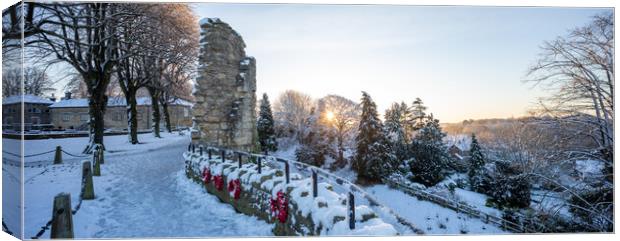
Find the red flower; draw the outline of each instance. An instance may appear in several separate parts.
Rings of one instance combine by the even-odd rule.
[[[274,216],[282,223],[286,222],[287,217],[288,213],[288,202],[286,198],[284,193],[282,191],[278,191],[276,199],[271,199],[270,206],[271,211],[273,216]]]
[[[214,184],[217,190],[222,191],[223,189],[224,182],[222,176],[220,175],[215,175],[213,178]]]
[[[203,180],[205,184],[206,185],[207,183],[208,185],[211,180],[211,173],[209,168],[207,167],[206,166],[203,170],[202,175]]]
[[[235,179],[228,182],[228,191],[229,193],[233,192],[233,197],[235,200],[240,198],[241,186],[239,179]]]

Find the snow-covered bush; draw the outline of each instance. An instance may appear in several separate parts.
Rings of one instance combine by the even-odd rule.
[[[571,205],[569,209],[571,213],[572,213],[579,218],[578,223],[583,226],[592,231],[600,231],[609,232],[613,231],[613,187],[610,185],[602,185],[599,187],[586,189],[571,196],[569,202]]]
[[[501,161],[496,161],[494,164],[494,170],[491,169],[486,177],[487,180],[481,183],[483,187],[487,188],[487,193],[491,198],[491,202],[501,208],[505,207],[512,208],[522,208],[529,207],[531,199],[531,187],[529,177],[521,172],[510,163]]]

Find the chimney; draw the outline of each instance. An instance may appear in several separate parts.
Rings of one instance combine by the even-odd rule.
[[[68,100],[71,99],[71,92],[67,91],[66,93],[65,91],[65,95],[64,99]]]
[[[50,98],[49,96],[49,99],[53,102],[57,101],[56,100],[55,94],[53,92]]]

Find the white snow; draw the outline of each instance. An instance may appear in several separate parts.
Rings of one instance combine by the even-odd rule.
[[[28,94],[24,95],[16,95],[7,97],[2,99],[2,105],[14,104],[24,102],[24,103],[43,104],[53,104],[54,102],[49,99],[41,97]]]
[[[366,189],[370,192],[382,202],[386,203],[400,215],[410,221],[427,234],[460,234],[464,233],[471,234],[498,234],[506,232],[497,227],[490,224],[486,224],[480,220],[441,206],[432,202],[424,201],[395,189],[392,189],[385,185],[375,185]]]

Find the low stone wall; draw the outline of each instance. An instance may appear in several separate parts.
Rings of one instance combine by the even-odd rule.
[[[253,163],[245,163],[239,168],[237,161],[222,161],[220,156],[210,159],[197,153],[185,152],[184,156],[186,163],[186,175],[200,185],[204,186],[208,193],[215,195],[223,202],[232,205],[236,211],[248,215],[255,216],[270,223],[275,223],[273,233],[278,236],[321,235],[361,235],[370,236],[398,234],[392,225],[385,223],[368,207],[364,205],[355,206],[355,218],[356,228],[350,231],[349,227],[347,201],[346,195],[334,192],[332,186],[326,183],[318,183],[319,194],[316,198],[312,196],[311,178],[304,178],[297,174],[291,174],[289,184],[285,183],[284,172],[263,165],[261,175],[257,171],[257,165]],[[285,194],[288,204],[288,215],[283,223],[271,213],[271,200],[276,198],[279,191]],[[203,176],[205,168],[209,169],[212,176],[220,175],[223,182],[221,190],[217,189],[213,179],[206,185]],[[241,185],[241,191],[239,197],[235,200],[233,192],[227,192],[231,180],[238,180]]]

